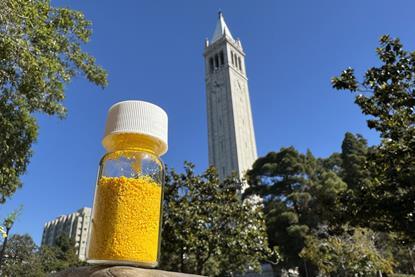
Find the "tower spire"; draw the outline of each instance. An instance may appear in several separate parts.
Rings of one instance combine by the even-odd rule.
[[[223,12],[220,10],[219,9],[218,15],[218,19],[215,30],[212,37],[211,42],[212,43],[213,43],[218,40],[224,36],[225,36],[231,39],[232,40],[234,40],[230,31],[224,19]]]

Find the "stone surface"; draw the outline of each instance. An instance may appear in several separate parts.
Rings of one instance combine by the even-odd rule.
[[[147,269],[124,266],[86,266],[82,267],[70,269],[51,275],[53,277],[122,277],[183,277],[198,276],[200,275],[195,275],[180,273],[171,272],[153,269]]]

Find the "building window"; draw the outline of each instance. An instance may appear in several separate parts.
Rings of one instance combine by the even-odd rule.
[[[241,60],[240,56],[239,58],[238,56],[238,65],[240,70],[242,71]]]
[[[219,66],[219,57],[216,53],[215,58],[215,68],[218,68]]]
[[[209,69],[211,73],[213,72],[214,68],[214,61],[212,57],[209,59]]]
[[[222,50],[220,53],[220,65],[224,65],[224,54]]]
[[[231,52],[231,60],[233,66],[234,64],[234,54],[232,50]]]

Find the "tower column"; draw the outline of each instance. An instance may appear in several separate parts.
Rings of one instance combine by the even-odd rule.
[[[257,159],[257,154],[248,87],[248,80],[246,75],[245,60],[245,55],[240,41],[234,39],[225,21],[222,13],[220,12],[214,33],[211,39],[205,42],[205,71],[208,130],[209,164],[215,166],[221,179],[223,179],[235,173],[240,177],[243,177],[246,171],[251,168],[253,163]]]

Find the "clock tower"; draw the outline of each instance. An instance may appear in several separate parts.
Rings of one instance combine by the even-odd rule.
[[[209,164],[215,166],[221,179],[223,179],[235,172],[239,177],[243,177],[246,171],[251,168],[257,157],[257,153],[249,95],[245,63],[245,54],[239,39],[234,39],[224,20],[223,14],[219,12],[217,24],[211,40],[206,40],[204,53],[208,127],[208,138]]]

